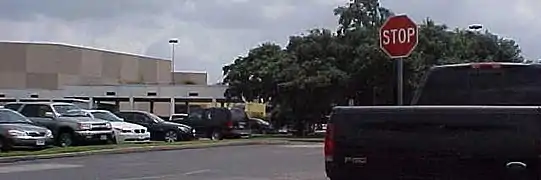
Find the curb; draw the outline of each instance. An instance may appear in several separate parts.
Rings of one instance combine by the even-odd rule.
[[[287,141],[292,142],[301,142],[316,143],[323,143],[324,141],[324,139],[290,139]]]
[[[290,144],[290,141],[278,140],[248,140],[250,141],[228,142],[205,143],[197,144],[173,145],[144,146],[146,147],[131,147],[125,148],[109,149],[88,151],[67,153],[50,154],[36,155],[16,156],[8,157],[0,157],[0,163],[10,163],[22,161],[27,161],[43,159],[50,159],[72,157],[77,157],[97,155],[118,154],[139,153],[143,152],[160,151],[182,150],[185,149],[197,149],[218,147],[233,146],[263,145],[283,145]]]

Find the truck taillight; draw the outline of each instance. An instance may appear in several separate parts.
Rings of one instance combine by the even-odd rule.
[[[325,161],[330,162],[328,161],[333,161],[333,157],[335,144],[334,140],[334,125],[330,123],[328,123],[326,127],[326,131],[324,143],[324,151]]]
[[[471,67],[475,69],[488,68],[492,68],[494,69],[501,68],[501,65],[498,63],[492,63],[488,62],[490,63],[477,63],[471,64]]]
[[[226,125],[227,127],[232,129],[233,127],[233,120],[232,122],[231,120],[227,122]]]

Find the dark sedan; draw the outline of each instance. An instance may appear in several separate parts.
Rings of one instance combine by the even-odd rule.
[[[124,110],[114,113],[120,117],[126,122],[137,124],[147,127],[148,130],[151,134],[151,140],[161,140],[169,142],[179,141],[184,140],[191,140],[195,139],[195,130],[191,127],[187,125],[176,123],[166,121],[162,119],[154,114],[145,111],[131,110]]]

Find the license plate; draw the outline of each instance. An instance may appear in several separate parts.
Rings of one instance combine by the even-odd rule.
[[[101,135],[100,138],[100,140],[107,140],[107,135]]]
[[[242,125],[237,126],[241,129],[243,129],[245,127]]]
[[[140,136],[139,139],[145,139],[145,136]]]
[[[39,139],[36,141],[36,145],[41,146],[45,145],[45,140],[43,139]]]

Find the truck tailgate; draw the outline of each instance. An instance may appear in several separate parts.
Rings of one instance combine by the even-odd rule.
[[[413,106],[409,107],[366,107],[335,109],[330,121],[334,127],[334,161],[331,166],[338,167],[345,174],[355,173],[358,177],[383,179],[428,179],[501,179],[508,175],[506,163],[517,161],[526,163],[528,167],[526,174],[530,177],[537,176],[538,166],[538,156],[541,150],[539,140],[541,136],[540,125],[537,107],[483,107],[479,106],[447,107],[443,106],[435,107]]]

